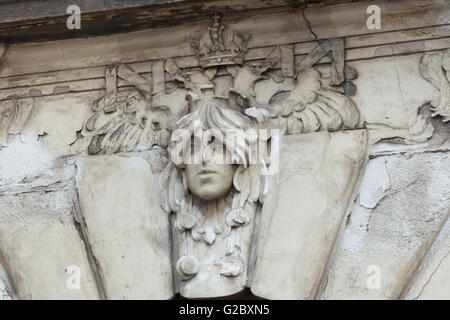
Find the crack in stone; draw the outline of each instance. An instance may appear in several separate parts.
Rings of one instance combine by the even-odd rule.
[[[79,198],[78,190],[76,186],[74,186],[75,190],[75,197],[73,201],[74,214],[74,218],[77,223],[75,224],[79,232],[81,238],[85,246],[85,250],[92,273],[93,273],[99,295],[101,300],[106,300],[108,299],[103,280],[104,279],[102,269],[99,262],[92,249],[92,247],[89,241],[89,232],[83,216],[81,210]]]
[[[41,193],[48,193],[62,191],[66,191],[68,186],[67,182],[59,181],[43,186],[39,186],[33,187],[27,190],[24,190],[16,192],[0,191],[0,196],[17,196],[26,194]]]
[[[437,271],[442,263],[447,257],[449,255],[450,251],[441,259],[441,260],[436,268],[431,274],[426,282],[422,287],[422,288],[419,293],[413,300],[417,300],[423,292],[425,288],[431,280],[434,275]]]
[[[312,29],[312,28],[311,24],[306,15],[306,10],[308,5],[308,1],[306,1],[305,4],[304,8],[302,10],[302,14],[308,29],[312,36],[313,36],[314,40],[317,40],[318,37],[317,36]]]
[[[405,97],[402,88],[400,78],[400,73],[398,69],[397,61],[397,57],[394,56],[393,60],[395,68],[395,69],[397,76],[397,80],[398,88],[399,90],[403,101],[405,101]]]
[[[375,159],[379,157],[383,157],[400,156],[398,155],[405,156],[412,156],[420,154],[437,153],[441,153],[448,154],[450,150],[446,148],[442,149],[443,148],[438,148],[436,149],[427,150],[425,149],[414,150],[402,151],[398,151],[381,153],[377,153],[369,154],[369,160]]]

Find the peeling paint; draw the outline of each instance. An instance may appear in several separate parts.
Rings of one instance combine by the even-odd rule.
[[[22,181],[30,179],[49,169],[52,165],[53,159],[49,154],[45,152],[41,143],[35,139],[25,139],[29,141],[25,142],[18,136],[9,145],[0,151],[0,185],[19,183]]]
[[[390,187],[390,182],[386,167],[386,161],[383,159],[374,159],[367,164],[366,170],[361,183],[361,189],[359,197],[359,201],[360,205],[368,209],[375,208],[378,203],[381,199],[385,197],[386,193],[385,193]]]
[[[12,293],[10,284],[7,278],[6,272],[1,264],[0,265],[0,300],[12,300]]]

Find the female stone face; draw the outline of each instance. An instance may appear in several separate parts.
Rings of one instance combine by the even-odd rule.
[[[185,168],[185,174],[189,190],[198,197],[204,200],[214,200],[224,196],[231,187],[234,175],[235,168],[232,164],[226,163],[226,156],[230,157],[230,153],[225,147],[221,139],[216,139],[214,134],[202,141],[197,137],[191,137],[191,146],[190,155],[198,158],[190,163],[186,163]],[[203,148],[197,148],[202,144]]]
[[[225,164],[206,163],[202,164],[186,164],[185,171],[188,186],[190,191],[199,198],[206,200],[212,200],[217,199],[225,195],[227,191],[231,188],[234,174],[234,166],[231,164]]]

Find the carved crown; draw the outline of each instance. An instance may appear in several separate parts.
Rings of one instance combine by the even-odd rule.
[[[247,43],[249,39],[249,36],[234,31],[223,25],[221,22],[222,15],[218,14],[214,14],[211,25],[208,29],[202,36],[197,44],[194,44],[198,57],[200,61],[200,65],[204,68],[215,66],[228,65],[242,65],[244,61],[244,55],[247,50]]]

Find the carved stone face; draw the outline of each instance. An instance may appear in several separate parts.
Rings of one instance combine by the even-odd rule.
[[[225,195],[227,191],[231,188],[234,174],[234,166],[230,164],[225,164],[205,163],[203,164],[187,164],[185,168],[185,172],[188,186],[190,191],[199,198],[206,200],[212,200],[217,199]]]

